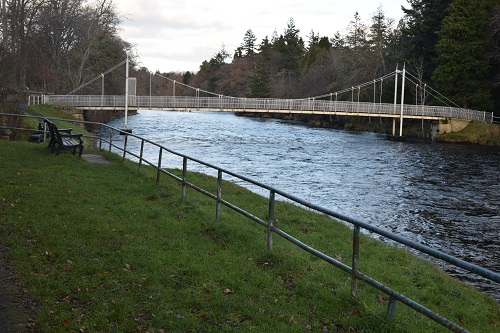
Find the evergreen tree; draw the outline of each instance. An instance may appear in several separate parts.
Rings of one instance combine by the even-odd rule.
[[[268,54],[272,48],[272,45],[267,35],[261,42],[261,43],[258,48],[259,51],[264,54]]]
[[[361,18],[358,12],[356,12],[353,19],[350,23],[348,29],[348,34],[346,37],[346,41],[350,48],[355,49],[366,45],[367,41],[366,40],[366,26],[362,23]]]
[[[490,37],[492,37],[494,45],[493,51],[492,62],[493,70],[492,79],[493,91],[493,95],[495,99],[495,110],[496,116],[500,116],[500,1],[498,0],[494,7],[491,13]]]
[[[330,51],[331,45],[330,41],[327,36],[319,38],[319,34],[315,34],[312,30],[308,36],[309,40],[308,41],[308,48],[305,54],[305,60],[304,58],[305,67],[308,68],[316,61],[319,54],[326,51]]]
[[[337,31],[334,35],[334,36],[330,38],[330,42],[333,48],[340,49],[345,47],[346,46],[346,42],[344,36],[341,35],[340,32]]]
[[[297,79],[300,75],[302,61],[305,50],[304,41],[299,35],[300,30],[295,25],[293,18],[290,18],[283,35],[280,35],[278,39],[273,38],[273,50],[279,52],[279,60],[277,66],[277,79],[282,85],[283,96],[287,98],[293,97],[294,93],[294,86],[298,81]]]
[[[276,43],[276,48],[282,55],[281,69],[284,70],[293,76],[299,75],[300,71],[300,66],[302,57],[304,53],[304,42],[299,35],[300,30],[296,27],[293,18],[290,18],[286,28],[283,35],[279,37]]]
[[[250,56],[255,54],[256,47],[255,43],[257,39],[255,35],[251,29],[248,29],[244,35],[243,44],[240,46],[245,56]]]
[[[259,61],[257,62],[256,69],[251,79],[250,86],[250,98],[268,98],[271,96],[270,89],[270,79],[269,70],[266,65],[267,63],[264,57],[260,57]]]
[[[193,73],[189,72],[191,71],[186,71],[183,75],[182,82],[185,84],[190,84],[191,80],[193,76]]]
[[[442,93],[451,98],[458,104],[468,108],[477,108],[484,111],[490,111],[493,106],[489,74],[491,69],[487,53],[493,48],[487,32],[489,19],[488,10],[489,12],[488,0],[479,0],[475,1],[465,0],[455,0],[450,4],[449,15],[443,21],[442,29],[439,33],[440,39],[436,46],[437,54],[437,67],[432,77],[437,89]]]
[[[400,48],[403,52],[400,57],[416,72],[420,79],[425,81],[429,81],[436,66],[434,60],[436,57],[436,44],[439,38],[437,31],[441,30],[441,24],[444,18],[447,14],[447,9],[452,0],[407,0],[411,8],[402,7],[405,17],[405,25],[402,29],[401,44]]]

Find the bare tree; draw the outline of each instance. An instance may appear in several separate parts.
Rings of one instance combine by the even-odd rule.
[[[377,58],[376,64],[381,67],[381,73],[385,73],[387,69],[386,63],[387,55],[386,53],[394,20],[386,18],[385,14],[383,10],[382,6],[379,6],[376,11],[372,17],[372,24],[370,27],[368,34],[368,42],[371,48],[375,53],[378,59]]]
[[[38,15],[45,0],[11,0],[5,2],[6,7],[2,7],[3,10],[7,10],[7,22],[1,23],[6,29],[8,37],[5,37],[5,30],[4,33],[4,44],[7,50],[15,56],[17,60],[15,69],[17,76],[17,86],[23,89],[27,86],[27,70],[29,66],[28,61],[35,52],[36,48],[34,35],[36,30]]]

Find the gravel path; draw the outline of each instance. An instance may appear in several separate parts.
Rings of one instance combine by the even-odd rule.
[[[15,271],[13,267],[9,262],[6,249],[0,244],[0,333],[30,333],[37,332],[33,317],[33,304],[29,297],[22,287],[17,282],[15,278]]]

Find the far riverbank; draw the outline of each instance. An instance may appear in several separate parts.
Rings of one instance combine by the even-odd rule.
[[[392,133],[392,120],[386,118],[368,117],[357,117],[318,115],[286,114],[280,113],[271,113],[267,114],[247,112],[237,112],[236,114],[240,116],[282,119],[297,121],[312,126],[317,127],[332,128],[366,132],[383,133],[389,135]],[[490,146],[500,146],[500,125],[473,121],[471,124],[459,132],[439,134],[435,141],[446,143],[467,144],[472,144]],[[403,126],[403,132],[405,137],[413,139],[426,140],[431,141],[431,124],[429,121],[415,120],[405,120]]]

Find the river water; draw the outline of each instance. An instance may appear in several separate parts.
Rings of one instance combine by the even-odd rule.
[[[302,124],[281,120],[239,117],[231,113],[215,112],[142,111],[128,118],[128,125],[136,135],[140,135],[173,150],[232,171],[297,196],[318,205],[370,223],[496,272],[500,272],[500,241],[498,229],[500,225],[500,148],[447,144],[388,141],[385,135],[310,127]],[[444,267],[449,273],[473,284],[500,301],[500,285]],[[123,118],[112,121],[110,125],[123,129]],[[181,165],[170,165],[168,160],[161,165],[180,169]],[[157,150],[150,152],[146,151],[144,155],[157,156]],[[194,163],[188,167],[193,172]]]

